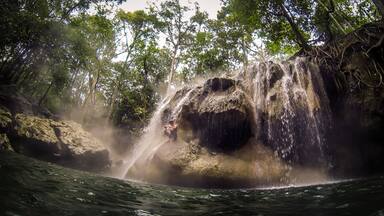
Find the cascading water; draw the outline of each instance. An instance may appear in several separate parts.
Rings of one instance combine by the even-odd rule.
[[[202,86],[184,88],[169,96],[160,103],[149,124],[145,133],[135,146],[121,177],[126,177],[134,166],[143,172],[166,143],[173,143],[170,148],[178,148],[177,146],[198,144],[208,149],[203,151],[215,151],[209,156],[199,156],[195,147],[176,150],[167,156],[169,162],[160,161],[160,163],[171,163],[170,167],[179,167],[175,170],[191,172],[196,169],[198,173],[204,173],[221,165],[208,162],[205,166],[201,162],[215,156],[217,148],[221,145],[227,151],[234,151],[248,145],[262,145],[269,149],[289,167],[297,165],[325,169],[327,165],[325,135],[331,123],[328,99],[324,89],[322,80],[317,66],[304,58],[297,58],[277,64],[272,62],[258,63],[236,75],[232,79],[222,78],[210,79]],[[182,128],[184,138],[178,138],[173,142],[169,142],[169,138],[163,133],[163,124],[170,120],[187,122],[177,122]],[[220,153],[222,158],[219,163],[226,164],[225,160],[241,161],[247,164],[255,163],[253,159],[244,159],[249,157],[241,156],[241,152],[234,154]],[[248,172],[254,178],[269,174],[257,165],[249,165],[249,170],[257,170]],[[249,128],[247,121],[251,122],[252,128],[250,133],[241,131]],[[226,138],[217,142],[218,135],[213,133],[221,133]],[[181,155],[185,158],[171,159],[181,152],[188,151]],[[229,107],[237,107],[240,103],[242,107],[231,111]],[[265,169],[268,170],[271,162],[266,161]],[[215,135],[215,139],[207,139],[207,135]],[[276,168],[277,172],[284,172],[282,168]],[[274,164],[279,167],[281,163],[277,160]],[[227,134],[239,136],[234,139]],[[236,169],[238,165],[228,164]],[[229,121],[233,115],[238,116]],[[229,143],[235,147],[228,147]],[[243,141],[249,144],[238,143]],[[241,99],[245,97],[247,102]],[[188,129],[191,133],[185,133]],[[210,150],[212,146],[217,146]],[[253,113],[249,115],[245,113]],[[250,153],[246,151],[246,155]]]
[[[159,148],[169,140],[164,134],[161,119],[161,115],[164,109],[171,99],[170,95],[175,93],[167,93],[168,96],[165,97],[158,106],[151,119],[149,124],[145,130],[144,135],[140,138],[139,142],[135,145],[131,154],[122,173],[121,177],[124,178],[126,177],[130,170],[134,165],[144,165],[151,160],[156,153]],[[177,116],[181,110],[182,104],[187,100],[193,89],[190,89],[182,98],[175,107],[174,111],[171,116]]]
[[[317,66],[303,58],[297,58],[288,62],[277,64],[271,62],[267,63],[262,63],[252,69],[256,76],[252,86],[254,94],[254,100],[256,112],[257,133],[262,141],[273,148],[280,157],[291,162],[308,165],[326,165],[326,160],[324,151],[325,139],[325,135],[330,123],[329,102],[323,88],[323,82],[319,73]]]
[[[146,162],[155,154],[157,149],[168,140],[163,136],[162,132],[161,117],[161,113],[170,100],[170,97],[165,97],[159,105],[152,118],[151,119],[149,124],[145,130],[145,133],[135,145],[132,152],[128,158],[125,168],[121,174],[120,173],[121,178],[125,178],[130,169],[136,164],[139,163],[141,164]]]

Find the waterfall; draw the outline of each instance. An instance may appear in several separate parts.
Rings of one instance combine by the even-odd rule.
[[[157,151],[161,146],[169,141],[169,138],[164,135],[164,131],[161,119],[161,115],[165,108],[170,102],[172,98],[171,96],[174,95],[174,92],[169,92],[167,97],[164,98],[158,106],[145,130],[145,132],[138,142],[135,145],[132,152],[129,156],[124,170],[121,177],[125,178],[131,168],[135,165],[145,165],[145,163],[150,162],[153,157]],[[176,116],[181,112],[183,103],[188,99],[194,88],[191,88],[186,94],[182,96],[181,100],[178,102],[173,110],[171,117]]]
[[[298,58],[277,64],[271,62],[259,64],[250,71],[256,76],[253,82],[252,89],[256,113],[256,133],[263,143],[271,147],[281,158],[293,163],[316,165],[326,165],[325,151],[324,147],[325,143],[325,133],[330,123],[330,112],[328,99],[325,93],[322,80],[317,66],[310,62],[305,58]]]
[[[157,149],[161,147],[167,140],[163,135],[163,131],[161,121],[161,114],[165,107],[169,102],[171,98],[169,97],[165,97],[158,106],[157,110],[154,113],[146,129],[144,130],[145,132],[138,142],[135,145],[131,153],[128,158],[125,168],[121,174],[121,178],[125,178],[130,169],[137,163],[145,163],[149,159],[155,154]]]
[[[305,58],[297,58],[279,63],[267,62],[258,63],[238,72],[230,78],[222,78],[227,80],[225,85],[228,89],[233,85],[239,95],[244,95],[249,104],[245,109],[252,113],[247,117],[253,126],[249,134],[255,144],[261,144],[270,149],[272,153],[286,163],[293,166],[297,165],[301,166],[325,168],[328,164],[326,156],[326,144],[325,135],[331,124],[329,102],[325,92],[322,78],[316,65]],[[129,157],[121,177],[125,178],[133,167],[138,168],[137,172],[145,172],[146,166],[165,143],[169,143],[169,137],[165,136],[163,130],[163,124],[170,120],[183,121],[182,114],[185,106],[186,115],[191,111],[195,112],[194,117],[200,119],[189,128],[182,128],[183,134],[188,130],[201,130],[197,124],[204,124],[202,128],[209,128],[213,131],[226,131],[226,135],[230,134],[221,121],[225,116],[218,118],[213,123],[212,115],[204,115],[205,111],[198,108],[202,98],[210,94],[210,100],[204,105],[218,103],[226,96],[226,90],[221,90],[217,94],[214,85],[211,89],[205,89],[206,86],[211,86],[212,78],[203,85],[198,85],[194,87],[186,87],[174,93],[168,95],[158,106],[143,135],[133,149]],[[209,142],[200,137],[208,131],[194,131],[187,136],[192,136],[185,140],[177,140],[171,148],[175,148],[182,142],[187,143],[191,140],[201,139],[200,142]],[[228,144],[231,137],[220,142]],[[182,126],[191,125],[190,121]]]

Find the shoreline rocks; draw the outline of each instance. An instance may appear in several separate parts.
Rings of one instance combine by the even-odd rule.
[[[1,105],[0,110],[0,136],[1,134],[0,145],[3,150],[12,149],[16,152],[42,160],[81,170],[92,171],[98,172],[107,170],[111,166],[111,161],[108,149],[97,139],[90,133],[84,130],[81,125],[76,122],[47,118],[42,115],[36,115],[26,109],[25,112],[12,114],[7,107]],[[5,94],[0,94],[0,104],[14,104],[11,106],[17,106],[18,101],[12,101],[12,97],[6,97]],[[22,100],[24,105],[21,107],[32,107],[32,105],[25,106],[27,100]],[[19,95],[17,98],[21,98]]]

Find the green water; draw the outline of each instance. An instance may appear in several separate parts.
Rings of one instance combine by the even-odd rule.
[[[301,187],[292,187],[276,189],[254,189],[216,190],[175,187],[137,183],[108,178],[64,168],[24,157],[16,154],[2,152],[0,156],[0,216],[59,215],[92,215],[173,215],[177,216],[198,215],[298,215],[384,215],[384,178],[380,177],[368,179]]]

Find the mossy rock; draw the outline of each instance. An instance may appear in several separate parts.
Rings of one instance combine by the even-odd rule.
[[[11,142],[15,150],[20,153],[40,159],[59,163],[63,165],[85,170],[97,171],[107,169],[110,165],[109,151],[103,144],[91,134],[83,129],[81,125],[72,121],[59,121],[22,114],[16,114],[15,119],[15,124],[11,136]]]
[[[12,123],[12,115],[7,108],[4,107],[0,105],[0,131],[7,131],[10,127]]]
[[[54,145],[58,145],[59,141],[56,135],[54,130],[51,125],[54,121],[49,119],[44,119],[39,117],[31,116],[23,114],[17,114],[15,117],[15,128],[14,126],[16,136],[21,137],[27,139],[37,140],[41,142]]]
[[[0,134],[0,151],[14,151],[6,134]]]

